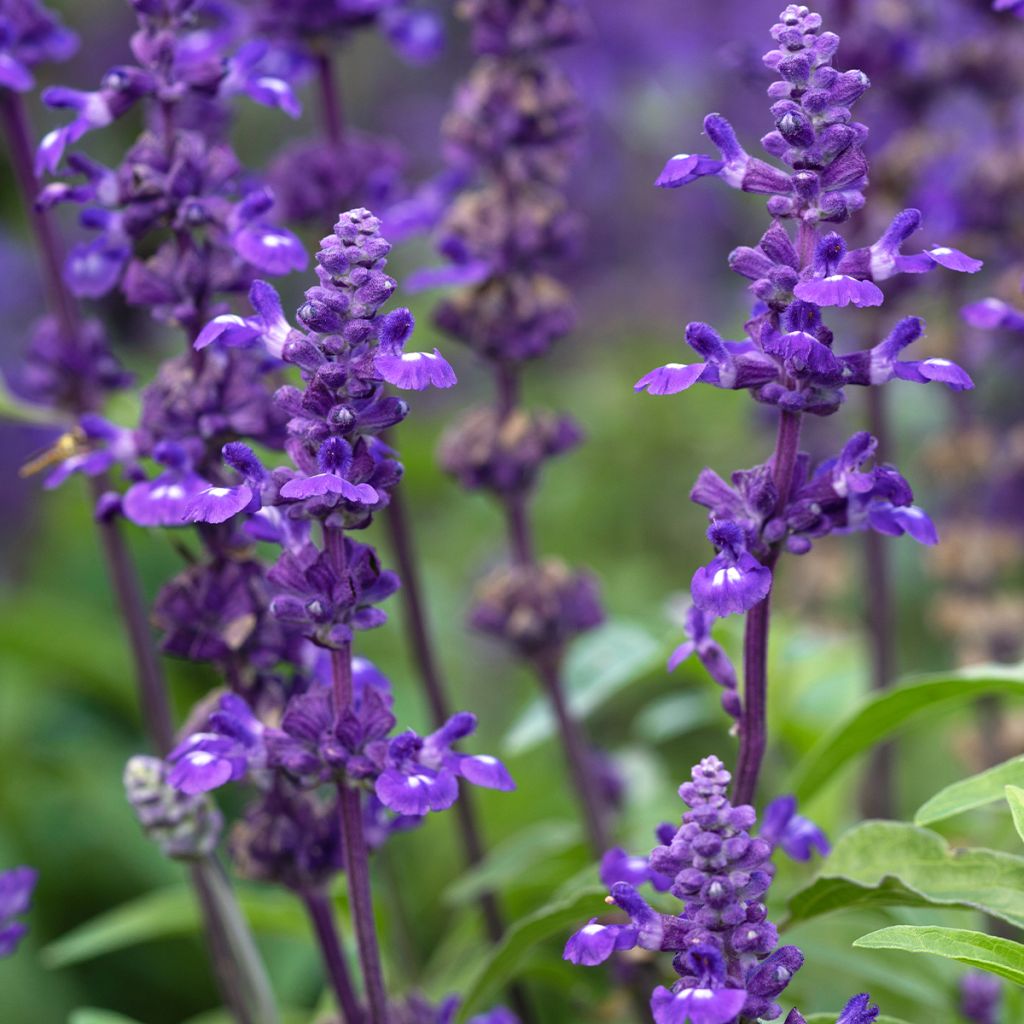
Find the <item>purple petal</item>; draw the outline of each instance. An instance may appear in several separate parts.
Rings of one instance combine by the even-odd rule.
[[[937,531],[929,516],[917,506],[894,506],[889,503],[879,503],[871,507],[868,515],[869,525],[878,532],[892,536],[900,536],[906,533],[921,544],[932,546],[938,543]]]
[[[33,868],[22,866],[0,873],[0,920],[25,913],[30,909],[32,896],[39,875]]]
[[[966,305],[961,310],[961,314],[967,323],[975,327],[986,329],[1002,328],[1007,327],[1024,331],[1024,316],[1004,301],[994,298],[987,298],[981,301]]]
[[[383,380],[400,389],[413,390],[423,390],[429,386],[448,389],[457,383],[457,378],[452,368],[436,348],[433,353],[418,352],[393,355],[378,352],[374,360],[374,367]]]
[[[209,791],[219,787],[232,780],[234,773],[231,761],[205,750],[195,750],[186,754],[174,764],[168,776],[168,784],[184,793],[192,795]]]
[[[701,177],[720,173],[725,166],[724,162],[702,154],[678,154],[668,160],[655,182],[655,187],[668,188],[677,188],[690,183]]]
[[[330,493],[339,494],[351,501],[363,504],[375,504],[379,499],[378,492],[370,485],[365,483],[356,485],[333,473],[321,473],[306,477],[297,477],[289,481],[281,487],[280,493],[282,497],[301,500]]]
[[[974,388],[974,383],[968,373],[959,366],[951,361],[943,358],[929,358],[917,363],[917,369],[926,380],[944,383],[953,391],[962,391]]]
[[[874,1024],[879,1014],[879,1007],[870,1005],[870,996],[865,993],[853,997],[847,1004],[835,1024]]]
[[[251,488],[245,485],[231,488],[212,486],[205,489],[195,496],[187,506],[185,517],[188,522],[222,523],[246,509],[253,502],[254,494]]]
[[[975,273],[983,267],[983,261],[971,257],[957,249],[944,246],[940,246],[930,249],[927,253],[935,262],[948,269],[955,271],[969,273]]]
[[[706,367],[706,363],[688,364],[670,363],[651,371],[635,383],[634,390],[638,392],[644,390],[653,395],[670,395],[686,390],[699,380]]]
[[[667,663],[667,671],[672,672],[692,655],[695,649],[695,645],[693,641],[685,641],[674,650],[670,656]]]
[[[302,111],[302,107],[290,85],[282,79],[269,76],[265,76],[247,80],[242,90],[255,102],[271,108],[279,109],[294,119],[300,118]]]
[[[387,808],[400,814],[422,816],[433,810],[442,810],[451,806],[457,795],[457,783],[450,773],[444,772],[436,775],[425,770],[415,774],[407,775],[395,769],[387,769],[378,778],[375,785],[376,795]]]
[[[228,347],[245,347],[260,337],[261,331],[245,319],[235,314],[223,314],[216,317],[202,329],[193,344],[194,349],[201,350],[216,341]]]
[[[745,553],[733,564],[728,564],[720,558],[716,558],[707,566],[700,567],[692,577],[691,588],[694,603],[703,611],[710,612],[720,618],[733,614],[742,614],[759,603],[769,594],[772,583],[772,575],[770,570],[756,561],[751,555]]]
[[[636,929],[629,926],[615,925],[600,925],[594,917],[582,929],[571,936],[567,942],[563,954],[563,959],[576,964],[586,966],[595,966],[605,961],[616,951],[635,948],[637,939]]]
[[[73,294],[85,298],[99,298],[107,294],[117,283],[131,255],[131,250],[127,245],[113,241],[105,236],[101,236],[88,243],[78,243],[72,247],[66,258],[64,276]]]
[[[132,486],[124,496],[122,505],[124,516],[137,525],[148,527],[170,527],[184,525],[186,513],[191,502],[202,491],[210,487],[209,483],[196,474],[171,472],[162,474],[153,480],[141,482]]]
[[[21,940],[27,932],[27,926],[18,922],[11,922],[0,928],[0,959],[10,956],[15,952]]]
[[[13,57],[8,53],[0,53],[0,88],[5,88],[18,92],[24,92],[29,90],[33,87],[34,79],[28,68]]]
[[[650,1005],[656,1024],[732,1024],[742,1009],[746,1000],[746,994],[742,989],[726,988],[713,989],[697,988],[686,988],[674,993],[663,987],[658,987],[652,994]]]
[[[308,261],[308,256],[302,242],[293,234],[285,229],[261,223],[249,223],[235,233],[232,240],[238,253],[242,258],[262,272],[277,276],[304,269]]]
[[[473,755],[459,757],[455,765],[455,771],[469,782],[482,787],[505,791],[512,791],[516,789],[516,784],[501,761],[491,755]]]
[[[870,281],[863,281],[846,275],[834,274],[820,278],[809,278],[798,282],[794,289],[794,293],[797,298],[822,306],[835,307],[844,307],[850,304],[860,307],[881,305],[884,297],[877,285]]]

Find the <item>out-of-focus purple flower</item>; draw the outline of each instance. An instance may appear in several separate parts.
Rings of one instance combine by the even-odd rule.
[[[999,1012],[1002,999],[1002,982],[992,975],[981,971],[970,971],[960,979],[960,1011],[971,1024],[999,1024]]]
[[[124,495],[122,509],[126,518],[137,525],[147,527],[179,527],[185,525],[188,512],[194,500],[210,486],[209,482],[194,471],[188,456],[182,447],[174,442],[159,442],[153,452],[153,457],[167,468],[154,478],[133,484]]]
[[[31,70],[35,65],[47,61],[63,61],[68,59],[78,48],[78,37],[63,26],[55,15],[34,0],[5,0],[0,15],[0,87],[23,93],[33,88],[34,80]]]
[[[610,889],[616,882],[625,882],[635,887],[649,883],[659,892],[667,891],[672,883],[672,879],[652,869],[647,857],[631,856],[623,847],[615,847],[605,853],[601,861],[599,875],[602,883]]]
[[[695,654],[714,681],[724,689],[721,699],[723,708],[733,719],[738,717],[740,710],[740,700],[737,692],[738,680],[734,666],[723,648],[710,635],[716,617],[700,609],[694,604],[687,610],[684,631],[689,638],[674,650],[668,659],[667,668],[670,673],[691,656]]]
[[[14,919],[29,912],[33,893],[38,879],[38,873],[32,868],[24,866],[0,872],[0,958],[8,957],[14,953],[27,930],[27,926]]]
[[[831,848],[826,834],[809,819],[797,813],[797,801],[793,795],[783,795],[771,801],[762,812],[759,836],[767,841],[774,847],[779,846],[791,859],[799,861],[809,861],[815,849],[823,856],[827,856]]]

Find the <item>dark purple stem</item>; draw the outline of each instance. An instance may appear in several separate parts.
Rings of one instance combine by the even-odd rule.
[[[745,804],[754,802],[758,779],[767,744],[767,660],[771,594],[747,613],[745,628],[743,661],[744,671],[744,690],[739,725],[739,750],[734,783],[733,804]],[[777,508],[786,503],[792,484],[799,445],[801,414],[781,410],[773,464],[773,475],[777,493]],[[773,548],[764,563],[773,571],[780,552],[778,546]]]
[[[428,628],[426,608],[421,596],[419,573],[410,526],[405,514],[404,497],[399,487],[392,494],[385,518],[402,583],[400,593],[404,607],[407,632],[418,674],[427,697],[434,728],[440,728],[450,716],[451,712]],[[484,851],[480,830],[470,794],[464,789],[455,805],[465,859],[470,866],[483,861]],[[495,942],[501,939],[506,929],[494,893],[481,893],[480,905],[490,939]]]
[[[594,786],[594,776],[589,763],[588,747],[581,724],[575,720],[569,709],[561,679],[561,650],[543,652],[531,660],[557,719],[563,750],[583,814],[583,820],[589,843],[596,857],[600,858],[607,850],[607,836],[600,798]],[[502,494],[511,558],[519,566],[529,566],[535,564],[535,550],[525,494]],[[495,379],[498,411],[503,419],[514,413],[520,400],[520,378],[516,368],[506,364],[498,364]]]
[[[865,533],[865,609],[869,639],[872,689],[881,691],[891,686],[894,675],[893,608],[888,539],[872,530]],[[861,784],[860,800],[862,816],[866,818],[893,818],[895,805],[894,744],[890,741],[876,745],[872,752],[867,770]],[[869,431],[878,441],[877,457],[881,462],[890,456],[889,428],[883,393],[881,387],[870,387],[867,394]]]
[[[364,985],[368,1004],[367,1024],[387,1024],[387,1001],[375,922],[370,881],[369,860],[362,818],[360,791],[341,780],[338,784],[346,878],[348,882],[350,906],[358,945]],[[340,718],[352,704],[353,694],[351,656],[351,644],[347,643],[331,651],[332,681],[336,718]],[[347,572],[343,529],[326,525],[323,530],[325,549],[334,572],[339,579]]]
[[[198,898],[215,976],[226,1004],[242,1024],[274,1024],[277,1020],[271,990],[243,917],[217,863],[211,858],[202,858],[191,867],[190,876]],[[135,567],[116,521],[98,521],[97,526],[109,576],[130,643],[135,666],[140,709],[145,729],[155,750],[164,756],[173,744],[173,718],[161,664],[155,650]],[[48,214],[35,205],[39,185],[35,175],[24,107],[19,94],[0,88],[0,112],[23,205],[42,258],[51,305],[69,344],[80,344],[81,324],[78,306],[63,280],[61,247]],[[105,477],[97,476],[90,481],[92,498],[97,499],[107,488]],[[83,412],[95,397],[77,393],[74,397],[74,412]]]
[[[315,932],[325,966],[344,1024],[361,1024],[363,1013],[353,986],[344,952],[335,924],[334,915],[328,897],[320,889],[310,889],[301,893]]]
[[[595,856],[599,859],[608,850],[608,840],[600,798],[594,784],[594,774],[591,769],[587,742],[580,724],[573,716],[568,706],[561,680],[561,657],[559,652],[549,652],[534,659],[534,666],[555,714],[562,742],[562,748],[575,789],[582,805],[583,819],[588,841]]]
[[[340,146],[344,137],[344,123],[340,98],[340,88],[337,81],[333,57],[329,52],[317,53],[315,60],[320,97],[322,122],[328,139],[333,146]]]

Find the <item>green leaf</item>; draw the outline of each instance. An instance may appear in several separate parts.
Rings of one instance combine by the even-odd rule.
[[[1005,788],[1005,796],[1009,804],[1015,828],[1019,836],[1024,840],[1024,789],[1008,784]]]
[[[1024,945],[1013,941],[969,930],[932,926],[912,926],[902,925],[889,927],[868,934],[854,941],[855,947],[898,950],[915,953],[927,953],[954,960],[974,968],[985,971],[1024,986]]]
[[[823,735],[798,766],[782,791],[793,792],[803,804],[817,793],[845,764],[883,739],[903,731],[912,724],[974,701],[979,697],[991,693],[1024,696],[1024,666],[985,665],[959,671],[912,678],[904,684],[877,696],[870,697],[831,730]]]
[[[51,969],[63,968],[108,953],[154,939],[193,934],[200,928],[199,914],[190,890],[185,885],[176,885],[154,890],[140,897],[104,913],[79,926],[45,947],[40,954],[41,961]]]
[[[44,948],[39,955],[44,965],[52,969],[62,968],[142,943],[168,938],[199,934],[201,922],[191,887],[176,883],[147,893],[100,915],[73,929]],[[257,932],[308,937],[309,927],[301,906],[292,896],[269,889],[241,889],[237,889],[237,899],[247,921]]]
[[[938,833],[897,822],[864,822],[841,837],[814,882],[790,897],[788,925],[848,907],[893,906],[948,906],[981,910],[1019,927],[1024,927],[1024,858],[988,849],[953,850]]]
[[[493,848],[481,863],[464,872],[444,893],[444,901],[451,906],[465,905],[488,892],[506,891],[526,873],[543,861],[578,845],[581,841],[581,830],[577,823],[552,819],[530,825]]]
[[[1018,756],[971,777],[957,782],[939,791],[919,808],[914,817],[915,825],[927,825],[1004,798],[1004,787],[1015,782],[1024,782],[1024,756]]]
[[[458,1017],[460,1023],[492,998],[496,992],[515,976],[518,968],[540,942],[557,933],[564,932],[566,939],[570,931],[605,909],[603,902],[608,890],[603,886],[592,886],[578,892],[567,899],[550,903],[515,923],[483,963],[468,986]]]
[[[660,743],[697,730],[719,720],[721,712],[706,695],[711,692],[709,688],[705,693],[673,693],[660,698],[647,705],[634,719],[633,730],[638,737],[650,743]]]
[[[136,1020],[115,1012],[94,1008],[85,1007],[73,1010],[68,1019],[68,1024],[142,1024]]]
[[[564,666],[564,681],[571,711],[582,721],[628,685],[646,674],[659,664],[664,653],[663,645],[640,624],[619,620],[609,622],[579,638],[569,649]],[[531,703],[512,727],[504,743],[507,756],[518,756],[554,736],[554,721],[546,700],[539,698]]]

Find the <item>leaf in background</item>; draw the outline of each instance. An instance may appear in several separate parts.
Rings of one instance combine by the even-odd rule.
[[[1019,836],[1024,840],[1024,789],[1008,784],[1005,788],[1005,797],[1009,804],[1015,828]]]
[[[1024,782],[1024,756],[1018,756],[971,777],[954,783],[938,792],[921,806],[915,814],[914,821],[916,825],[927,825],[1004,798],[1004,787],[1015,782]]]
[[[915,953],[927,953],[953,960],[996,975],[1024,986],[1024,945],[1013,941],[969,930],[930,926],[901,926],[888,927],[868,934],[854,941],[855,947],[897,950]]]
[[[198,933],[199,916],[191,891],[182,884],[155,890],[94,918],[46,946],[40,953],[41,962],[51,969],[63,968],[111,952],[155,939]]]
[[[142,1024],[136,1020],[115,1012],[94,1008],[85,1007],[74,1010],[69,1017],[68,1024]]]
[[[52,969],[62,968],[142,943],[170,937],[198,934],[200,926],[199,914],[191,888],[176,884],[152,891],[99,915],[70,931],[44,948],[39,955],[45,966]],[[309,928],[302,909],[293,897],[267,888],[239,888],[236,896],[245,916],[255,931],[308,937]]]
[[[581,720],[586,718],[625,687],[643,676],[659,665],[665,652],[662,644],[643,626],[631,622],[613,620],[579,638],[570,648],[565,661],[564,680],[571,710]],[[554,722],[546,702],[539,698],[531,703],[508,732],[504,746],[507,756],[518,756],[548,739],[554,734]]]
[[[516,922],[482,964],[468,987],[457,1020],[463,1022],[491,998],[495,992],[516,976],[517,969],[538,943],[559,932],[565,932],[566,940],[570,932],[604,909],[603,901],[608,892],[605,886],[593,886],[578,892],[566,900],[553,902]]]
[[[1019,927],[1024,927],[1024,858],[985,849],[952,850],[938,833],[897,822],[867,822],[852,829],[839,839],[815,880],[790,898],[788,925],[851,906],[952,906],[982,910]]]
[[[543,861],[580,844],[582,839],[580,826],[576,823],[552,819],[531,825],[503,841],[492,849],[481,863],[462,872],[461,876],[445,891],[443,899],[450,906],[465,905],[487,892],[507,891],[527,872]]]
[[[712,723],[720,721],[721,713],[708,696],[711,691],[709,686],[708,693],[673,693],[657,699],[646,705],[633,721],[633,731],[641,739],[651,743],[661,743],[704,727]]]
[[[892,690],[868,699],[856,710],[823,736],[796,768],[788,783],[781,789],[795,794],[801,803],[805,803],[848,762],[883,739],[902,731],[912,722],[969,703],[988,693],[1000,693],[1024,696],[1024,666],[985,665],[959,671],[914,678]]]

